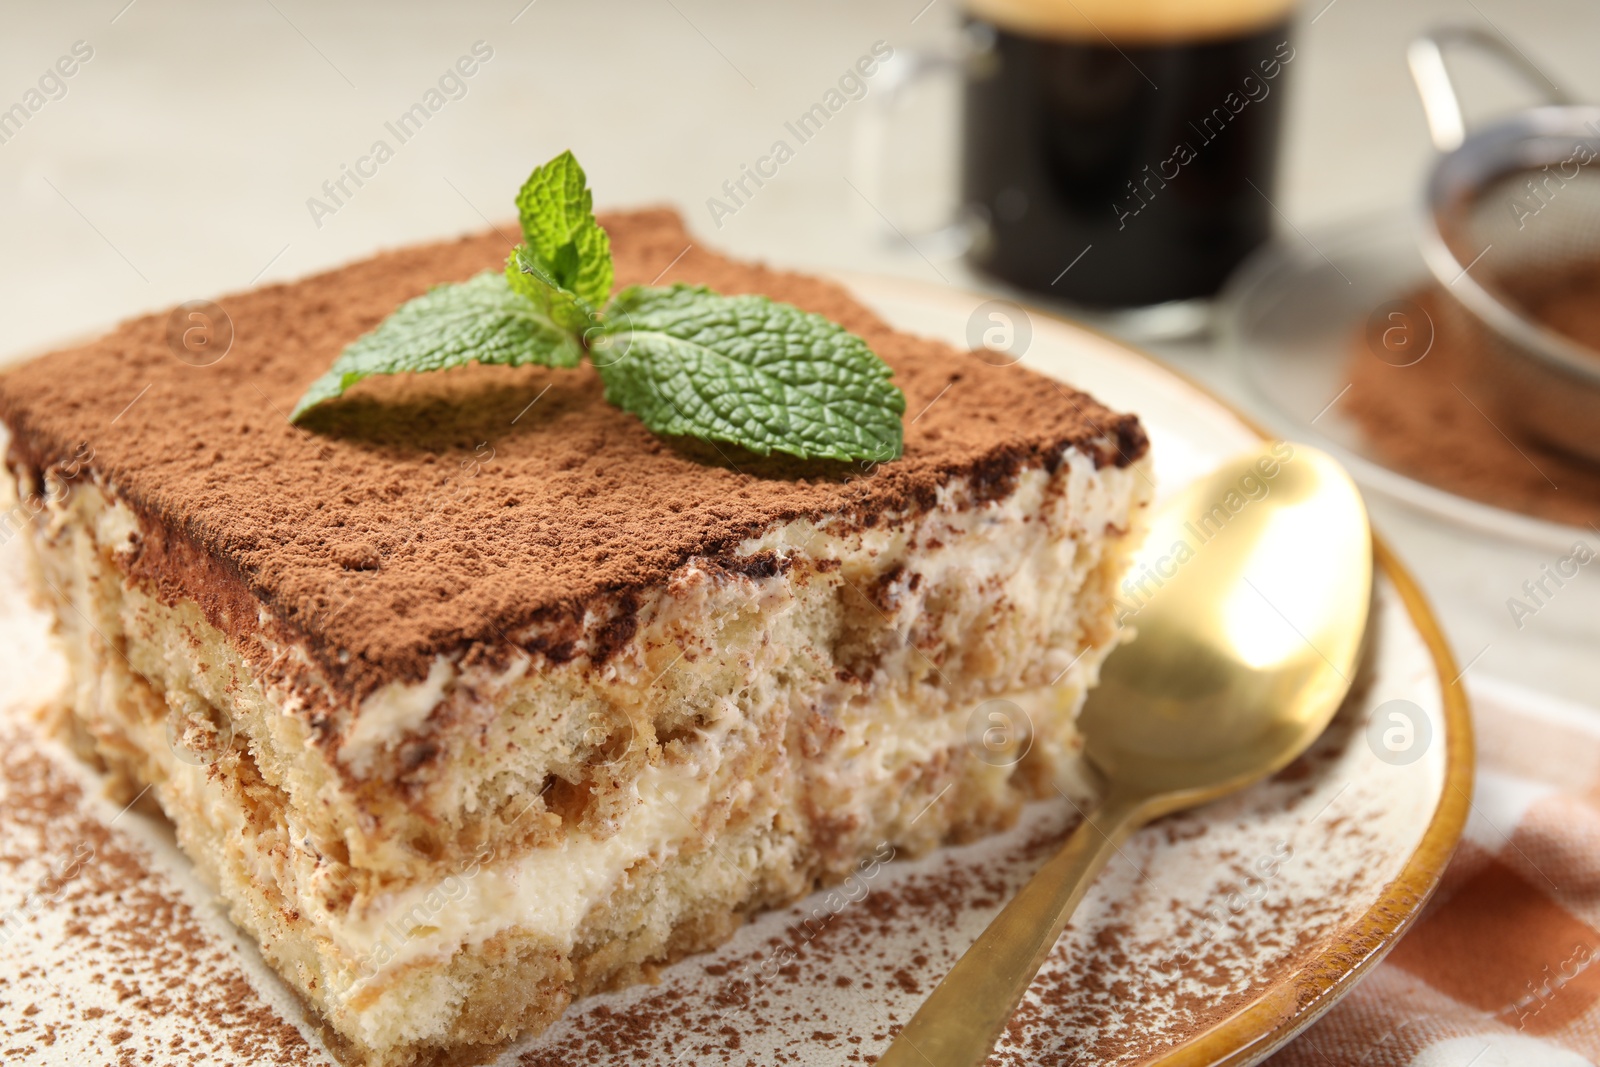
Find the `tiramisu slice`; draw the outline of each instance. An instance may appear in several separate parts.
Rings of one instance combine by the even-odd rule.
[[[865,864],[1002,827],[1074,757],[1073,715],[1117,634],[1112,596],[1149,490],[1141,425],[1020,366],[1003,366],[892,330],[833,283],[725,259],[692,241],[669,211],[606,216],[619,284],[665,279],[782,300],[846,326],[888,363],[905,397],[904,457],[880,464],[758,456],[730,445],[659,435],[606,399],[595,369],[479,366],[363,380],[302,427],[285,417],[346,345],[429,287],[500,269],[508,249],[498,233],[390,252],[321,276],[222,298],[233,341],[221,359],[195,359],[182,331],[224,325],[180,311],[132,320],[102,339],[25,364],[0,378],[0,402],[26,535],[76,679],[62,722],[135,793],[148,784],[185,848],[288,983],[318,1011],[340,1055],[361,1063],[408,1064],[468,1054],[547,1025],[577,995],[648,977],[656,965],[725,940],[746,912],[792,900]]]

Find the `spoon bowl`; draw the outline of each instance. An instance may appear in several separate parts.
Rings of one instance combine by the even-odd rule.
[[[1163,504],[1119,591],[1116,614],[1133,636],[1108,656],[1079,719],[1086,761],[1103,778],[1103,799],[965,953],[879,1060],[880,1067],[972,1067],[983,1062],[1096,874],[1133,831],[1156,817],[1223,797],[1277,772],[1306,750],[1326,727],[1349,691],[1364,638],[1371,596],[1372,548],[1366,509],[1351,479],[1331,457],[1307,446],[1276,442],[1234,458]]]
[[[1118,613],[1135,635],[1108,657],[1079,717],[1089,762],[1121,789],[1163,795],[1166,811],[1191,806],[1228,793],[1282,769],[1322,733],[1349,688],[1364,635],[1372,580],[1370,531],[1359,491],[1331,456],[1306,446],[1281,442],[1231,460],[1163,505],[1129,571]]]

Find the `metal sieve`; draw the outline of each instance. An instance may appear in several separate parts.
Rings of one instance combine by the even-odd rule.
[[[1468,365],[1474,371],[1477,399],[1525,433],[1558,448],[1600,463],[1600,353],[1539,323],[1529,314],[1527,295],[1576,275],[1600,271],[1600,107],[1576,104],[1511,43],[1472,27],[1445,27],[1418,38],[1408,49],[1408,62],[1419,91],[1438,156],[1428,179],[1420,237],[1421,251],[1446,299],[1441,304],[1458,321],[1460,336],[1476,338]],[[1460,44],[1494,56],[1534,86],[1547,102],[1469,132],[1444,57],[1445,49]]]

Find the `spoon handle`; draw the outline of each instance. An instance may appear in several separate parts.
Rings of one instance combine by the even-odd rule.
[[[1088,888],[1110,856],[1146,820],[1143,799],[1114,792],[1078,826],[1058,853],[1039,869],[962,956],[880,1058],[877,1067],[976,1067],[987,1060],[997,1039]]]

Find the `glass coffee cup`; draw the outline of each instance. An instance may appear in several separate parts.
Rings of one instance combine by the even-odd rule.
[[[864,195],[894,202],[877,177],[893,134],[888,128],[900,91],[927,75],[952,71],[961,77],[963,99],[958,220],[938,236],[959,239],[977,270],[1017,287],[1054,296],[1091,311],[1203,308],[1238,264],[1270,235],[1286,75],[1297,55],[1290,40],[1293,0],[966,0],[965,54],[955,57],[899,53],[885,87],[870,103],[856,173],[868,175]]]

